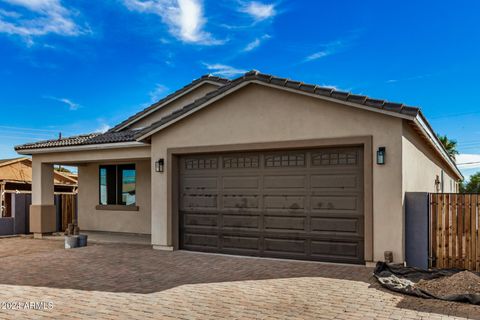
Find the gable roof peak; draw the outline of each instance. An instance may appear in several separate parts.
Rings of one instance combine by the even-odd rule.
[[[256,76],[260,74],[261,74],[261,72],[255,69],[253,69],[249,71],[244,74],[245,77],[252,76]]]
[[[215,84],[220,87],[230,83],[231,81],[228,79],[216,76],[209,74],[205,74],[199,78],[195,79],[188,84],[174,92],[169,94],[163,98],[140,111],[130,117],[112,128],[107,132],[115,132],[123,129],[127,127],[136,121],[161,107],[163,105],[185,94],[199,86],[203,83],[208,81]]]

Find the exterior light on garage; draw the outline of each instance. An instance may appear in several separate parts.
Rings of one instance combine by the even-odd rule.
[[[386,148],[384,147],[379,147],[377,151],[377,164],[382,165],[386,164],[385,163],[386,152]]]
[[[155,162],[155,171],[158,172],[164,172],[164,159],[160,159]]]

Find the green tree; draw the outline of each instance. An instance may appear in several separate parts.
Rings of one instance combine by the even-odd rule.
[[[71,170],[70,170],[66,168],[61,166],[62,165],[58,165],[59,166],[55,167],[55,170],[61,172],[68,173],[72,173]]]
[[[472,175],[467,183],[462,183],[463,185],[464,186],[460,188],[462,193],[480,193],[480,172],[478,172]]]
[[[459,153],[457,149],[457,141],[455,140],[451,140],[446,136],[448,135],[438,135],[438,137],[441,142],[445,148],[450,157],[454,160]]]

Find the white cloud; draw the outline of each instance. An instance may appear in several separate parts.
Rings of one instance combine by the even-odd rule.
[[[95,131],[95,132],[99,132],[103,133],[107,131],[111,128],[108,124],[101,124]]]
[[[223,77],[232,77],[241,74],[248,72],[246,70],[238,69],[227,65],[219,64],[210,64],[204,63],[205,67],[209,70],[210,70],[213,75],[215,75]]]
[[[319,59],[327,56],[331,54],[331,52],[324,50],[326,51],[321,51],[314,53],[310,55],[305,58],[306,61],[311,61]]]
[[[44,98],[53,100],[61,102],[65,104],[69,107],[69,110],[73,111],[77,110],[81,107],[79,104],[75,103],[69,99],[65,98],[61,98],[49,96],[45,97]]]
[[[323,49],[313,53],[309,55],[305,58],[303,62],[308,62],[320,59],[334,54],[342,50],[346,47],[349,46],[352,39],[340,39],[342,40],[338,40],[322,45]]]
[[[63,6],[60,0],[0,0],[12,6],[12,11],[4,10],[0,10],[0,33],[22,36],[26,40],[27,44],[33,44],[32,37],[39,36],[43,36],[49,34],[55,34],[65,36],[76,36],[91,32],[86,26],[80,26],[74,21],[73,17],[75,13]],[[26,17],[19,11],[14,11],[17,10],[28,10],[30,14]]]
[[[168,90],[169,89],[165,86],[160,84],[156,84],[155,88],[149,93],[150,97],[152,102],[155,102],[161,99],[165,94]]]
[[[334,85],[324,84],[320,86],[322,87],[335,90],[336,91],[343,91],[341,90],[340,90],[338,86]]]
[[[251,51],[260,46],[263,41],[268,39],[272,37],[271,36],[267,34],[266,34],[259,38],[257,38],[253,41],[247,44],[243,51],[247,51],[245,52]]]
[[[204,16],[203,9],[203,3],[199,0],[123,0],[126,7],[132,11],[155,14],[161,17],[162,21],[167,25],[171,34],[178,39],[186,43],[191,43],[205,45],[219,45],[224,43],[224,40],[215,39],[212,34],[203,30],[207,20]]]
[[[240,11],[248,14],[254,19],[257,21],[261,21],[275,16],[276,14],[275,5],[273,4],[264,4],[260,2],[254,1],[248,3],[244,3],[240,9]]]

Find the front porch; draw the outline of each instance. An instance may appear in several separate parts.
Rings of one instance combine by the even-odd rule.
[[[78,152],[42,153],[33,155],[32,204],[30,208],[30,231],[36,237],[49,237],[52,233],[57,231],[56,224],[53,183],[53,171],[54,165],[74,166],[78,167],[78,193],[77,220],[81,232],[89,235],[89,241],[94,242],[140,244],[151,244],[151,165],[149,148],[144,145],[136,145],[135,147],[123,149],[96,148],[92,150]]]

